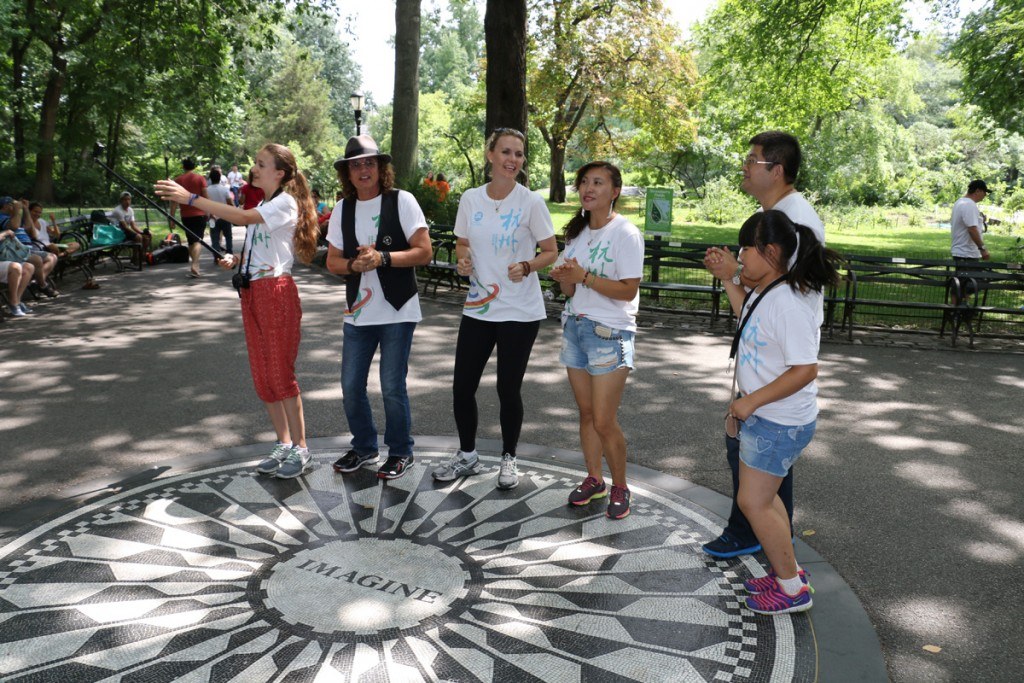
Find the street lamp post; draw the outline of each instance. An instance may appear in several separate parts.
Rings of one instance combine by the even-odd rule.
[[[361,134],[361,118],[364,101],[364,95],[357,93],[350,94],[350,102],[354,112],[356,128],[356,134],[357,136]]]

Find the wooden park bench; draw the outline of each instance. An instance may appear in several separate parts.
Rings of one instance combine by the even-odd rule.
[[[117,244],[93,246],[92,241],[92,222],[89,216],[81,215],[58,220],[55,224],[61,234],[58,242],[75,242],[79,244],[79,250],[72,254],[60,256],[55,274],[61,280],[68,270],[80,270],[87,279],[92,279],[97,265],[104,259],[108,259],[114,263],[117,272],[124,272],[128,265],[137,270],[142,271],[142,245],[136,242],[126,241]]]
[[[990,326],[1016,324],[1024,321],[1024,269],[1021,264],[1007,263],[992,263],[980,261],[969,265],[969,271],[960,266],[956,276],[960,283],[964,297],[963,324],[968,330],[971,348],[973,347],[975,335],[981,332],[983,320],[987,321]]]
[[[846,260],[845,291],[842,297],[834,297],[837,304],[840,300],[843,307],[841,325],[851,340],[856,315],[885,315],[880,309],[902,309],[906,318],[940,318],[939,334],[943,337],[948,324],[954,347],[962,323],[965,303],[961,294],[961,283],[955,274],[953,262],[946,260],[847,255]],[[831,335],[835,317],[833,305],[826,317]]]
[[[641,306],[657,309],[669,308],[683,312],[703,312],[708,309],[702,307],[697,309],[685,306],[690,299],[709,303],[711,323],[717,322],[721,312],[721,300],[724,294],[722,283],[705,268],[703,261],[709,244],[666,241],[656,238],[645,241],[644,276],[640,284],[641,292],[646,293],[646,302],[642,300]],[[731,316],[733,310],[727,305],[727,315]],[[672,306],[683,302],[683,306]]]

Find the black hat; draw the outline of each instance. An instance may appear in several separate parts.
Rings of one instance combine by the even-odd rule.
[[[390,155],[381,153],[377,144],[370,135],[359,135],[349,139],[346,145],[344,156],[335,161],[334,166],[336,170],[340,170],[346,162],[357,159],[369,157],[378,157],[383,165],[390,163],[392,159]]]
[[[967,194],[972,194],[978,190],[983,190],[987,194],[991,193],[990,192],[984,180],[977,179],[970,182],[968,186]]]

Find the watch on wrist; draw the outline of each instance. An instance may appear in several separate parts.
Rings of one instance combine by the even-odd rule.
[[[378,253],[380,253],[381,257],[381,267],[391,267],[391,256],[390,252],[386,251],[382,251]]]
[[[737,286],[741,285],[742,281],[741,280],[741,276],[743,268],[742,264],[739,264],[736,270],[731,279],[732,283]]]

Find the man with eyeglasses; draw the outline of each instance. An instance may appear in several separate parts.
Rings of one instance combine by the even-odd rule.
[[[743,179],[740,187],[759,202],[761,211],[772,210],[782,211],[793,223],[808,226],[823,244],[825,239],[823,222],[808,201],[795,187],[796,178],[802,162],[802,154],[798,140],[790,134],[778,131],[767,131],[754,136],[749,142],[749,151],[742,164]],[[739,480],[739,439],[727,437],[727,458],[732,471],[733,503],[728,522],[720,537],[702,546],[706,553],[717,558],[728,558],[759,552],[762,548],[748,521],[736,502]],[[715,260],[709,256],[706,262],[726,288],[746,286],[742,276],[742,265],[727,249],[715,250]],[[791,468],[781,484],[778,494],[786,509],[792,526],[793,506],[793,472],[795,468]],[[810,292],[802,298],[814,310],[819,329],[824,320],[823,304],[824,293]]]
[[[346,276],[346,308],[344,314],[341,378],[344,410],[353,437],[350,450],[333,464],[336,472],[347,474],[378,461],[378,433],[367,394],[368,373],[378,347],[380,352],[380,380],[385,413],[384,441],[388,448],[388,458],[378,471],[378,478],[389,480],[403,476],[414,461],[410,406],[406,383],[413,333],[422,318],[414,267],[428,263],[433,253],[425,217],[414,197],[408,192],[394,189],[394,172],[389,155],[380,152],[376,142],[367,134],[348,139],[344,156],[334,163],[345,198],[332,211],[327,231],[328,251],[326,266],[333,273]]]

